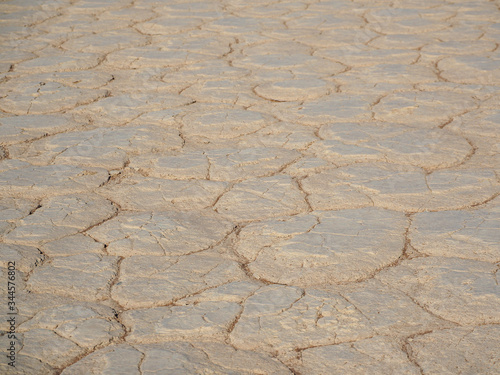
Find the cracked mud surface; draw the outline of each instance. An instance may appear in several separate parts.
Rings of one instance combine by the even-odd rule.
[[[500,26],[499,1],[427,0],[423,1],[363,0],[238,1],[70,0],[6,0],[0,4],[0,265],[2,296],[7,296],[8,263],[16,263],[16,367],[12,369],[2,357],[0,372],[7,374],[261,374],[498,374],[500,338]],[[9,324],[4,318],[0,325],[1,350],[7,349]],[[7,316],[7,303],[1,303],[2,317]]]

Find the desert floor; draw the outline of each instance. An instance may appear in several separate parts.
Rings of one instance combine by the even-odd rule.
[[[295,1],[243,0],[5,0],[0,3],[0,146],[1,374],[81,375],[260,374],[330,375],[335,374],[500,374],[500,48],[500,1],[418,0],[299,0]]]

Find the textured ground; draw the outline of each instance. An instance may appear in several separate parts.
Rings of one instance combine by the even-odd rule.
[[[9,367],[3,355],[0,372],[7,374],[303,374],[500,374],[500,297],[498,275],[500,256],[500,1],[420,0],[177,1],[129,0],[3,0],[0,4],[0,242],[2,308],[2,350],[7,350],[7,262],[16,262],[16,369]]]

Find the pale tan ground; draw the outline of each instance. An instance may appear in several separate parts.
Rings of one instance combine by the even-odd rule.
[[[325,1],[219,0],[5,0],[0,3],[0,169],[1,348],[7,351],[7,262],[16,262],[16,369],[9,367],[3,354],[0,366],[1,374],[138,374],[304,374],[500,374],[500,292],[498,272],[500,259],[500,2],[496,0],[329,0]]]

